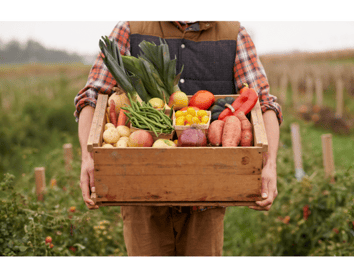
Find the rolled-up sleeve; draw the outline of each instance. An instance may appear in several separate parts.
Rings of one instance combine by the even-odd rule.
[[[246,83],[258,93],[261,109],[263,113],[268,110],[273,110],[276,114],[280,126],[283,120],[283,117],[281,107],[277,100],[277,97],[269,93],[269,89],[270,91],[268,80],[263,66],[257,54],[255,46],[251,38],[244,27],[242,25],[237,38],[236,61],[235,59],[234,73],[236,84],[238,89],[241,89],[243,83]]]
[[[89,73],[88,79],[84,88],[80,90],[74,99],[74,103],[76,109],[74,113],[75,120],[78,121],[79,115],[82,109],[86,106],[96,107],[97,99],[99,93],[106,94],[110,95],[112,92],[112,88],[117,85],[117,83],[105,65],[101,56],[99,53]],[[122,55],[130,55],[130,28],[128,22],[119,22],[114,28],[109,36],[110,39],[114,39],[117,43],[119,48]]]

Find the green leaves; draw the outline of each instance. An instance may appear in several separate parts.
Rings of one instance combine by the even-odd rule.
[[[169,48],[167,42],[164,40],[160,39],[160,45],[158,46],[152,42],[142,41],[139,46],[142,52],[141,58],[142,57],[153,65],[157,72],[162,82],[165,89],[165,94],[168,99],[170,95],[175,91],[174,86],[177,85],[181,74],[183,70],[183,66],[179,74],[176,75],[176,66],[177,60],[176,58],[172,60],[170,58]]]
[[[123,89],[125,91],[133,95],[136,91],[129,78],[125,70],[122,58],[115,41],[111,40],[106,36],[99,41],[99,46],[103,55],[102,57],[105,64],[112,75],[116,81]]]
[[[105,64],[112,75],[119,85],[133,96],[134,91],[138,93],[142,100],[146,102],[153,97],[159,98],[168,103],[170,95],[178,89],[179,91],[178,84],[183,68],[180,73],[176,76],[176,59],[170,60],[169,48],[167,43],[160,38],[160,44],[158,47],[154,42],[142,41],[139,45],[142,53],[139,57],[127,56],[121,56],[115,41],[110,41],[106,35],[100,40],[99,45],[103,55],[102,57]]]

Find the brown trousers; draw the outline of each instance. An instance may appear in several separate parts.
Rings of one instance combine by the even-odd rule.
[[[220,207],[210,209],[200,212],[190,212],[189,207],[183,207],[181,212],[176,207],[143,206],[122,206],[121,211],[123,219],[123,230],[128,256],[222,256],[225,208]]]

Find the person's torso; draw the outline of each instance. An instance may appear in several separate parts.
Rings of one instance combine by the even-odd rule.
[[[180,89],[188,95],[192,95],[199,90],[207,90],[215,94],[236,94],[234,74],[234,68],[236,53],[236,43],[240,24],[237,22],[201,22],[190,25],[194,30],[181,31],[173,22],[162,22],[152,21],[146,22],[130,21],[131,34],[130,39],[131,49],[131,55],[136,57],[140,54],[139,43],[145,40],[160,45],[160,38],[165,39],[169,47],[170,55],[171,59],[177,58],[177,69],[176,74],[180,72],[182,65],[184,66],[179,85]]]

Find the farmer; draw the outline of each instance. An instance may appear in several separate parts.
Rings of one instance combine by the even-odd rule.
[[[259,96],[268,142],[268,152],[264,157],[264,166],[262,172],[262,194],[263,200],[255,202],[259,205],[249,208],[257,210],[269,210],[277,194],[277,184],[276,161],[279,136],[279,126],[282,121],[282,113],[276,97],[270,94],[268,82],[262,65],[257,55],[255,47],[246,29],[237,22],[135,22],[119,22],[113,30],[109,38],[114,38],[118,44],[121,54],[137,56],[139,52],[138,44],[143,40],[152,41],[156,44],[160,44],[159,38],[165,39],[169,46],[171,58],[177,57],[177,72],[184,64],[184,68],[179,84],[180,89],[190,96],[200,89],[208,90],[216,94],[236,94],[244,82],[256,90]],[[124,228],[124,237],[128,255],[133,256],[172,256],[176,255],[195,256],[222,256],[223,240],[223,224],[225,212],[225,207],[197,207],[121,206]],[[117,84],[103,63],[102,58],[98,56],[90,72],[86,86],[79,92],[75,99],[76,110],[74,114],[78,123],[79,138],[82,150],[82,158],[80,184],[84,201],[89,209],[97,209],[90,198],[90,190],[94,185],[93,171],[94,163],[91,155],[87,150],[87,142],[92,121],[98,93],[111,94],[112,87]]]

